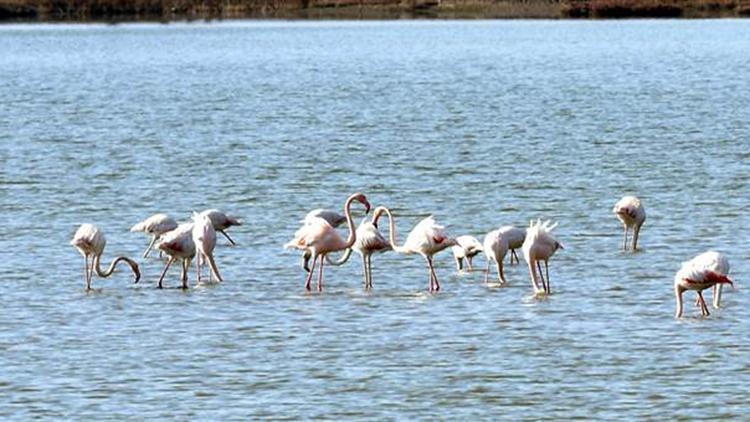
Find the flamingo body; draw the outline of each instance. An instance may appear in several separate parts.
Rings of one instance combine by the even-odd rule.
[[[699,255],[688,261],[683,263],[674,278],[674,288],[677,306],[676,313],[677,318],[682,317],[683,307],[683,293],[688,290],[695,290],[698,296],[698,305],[700,305],[703,316],[707,316],[710,314],[703,298],[702,293],[706,288],[728,284],[733,285],[732,280],[727,277],[729,270],[729,263],[727,258],[722,254],[714,251],[710,251]]]
[[[181,224],[175,229],[162,235],[161,240],[157,248],[162,251],[170,257],[162,273],[158,282],[158,287],[162,289],[162,283],[167,271],[172,264],[178,260],[182,260],[182,273],[181,277],[183,290],[187,288],[187,274],[192,260],[195,256],[196,252],[195,244],[192,237],[192,233],[194,224],[191,222]]]
[[[372,276],[371,263],[372,255],[384,252],[391,249],[391,245],[380,232],[377,226],[378,220],[383,211],[376,211],[373,215],[371,222],[366,218],[361,222],[356,231],[356,241],[344,254],[339,261],[331,261],[326,255],[326,259],[333,265],[341,265],[346,262],[351,254],[352,250],[356,252],[361,256],[363,261],[364,283],[366,289],[372,288]]]
[[[624,232],[623,249],[627,251],[627,238],[629,229],[633,230],[632,250],[636,251],[638,239],[641,227],[645,221],[646,217],[645,209],[640,199],[633,196],[625,196],[615,204],[613,211],[624,226]]]
[[[525,239],[527,230],[524,228],[518,228],[514,226],[509,225],[507,226],[503,226],[498,229],[502,234],[508,243],[508,248],[511,253],[510,256],[510,264],[513,265],[513,259],[515,256],[516,263],[519,263],[519,259],[515,249],[521,249]]]
[[[210,274],[216,277],[219,282],[223,281],[215,262],[213,254],[216,244],[216,231],[208,214],[202,213],[193,215],[193,226],[191,234],[195,246],[197,258],[196,262],[198,283],[201,281],[201,268],[202,264],[208,262],[210,269]]]
[[[506,236],[506,233],[499,229],[487,233],[483,241],[483,249],[487,260],[487,264],[485,272],[485,283],[488,283],[491,262],[495,262],[498,273],[499,281],[504,284],[507,282],[504,276],[503,267],[503,261],[509,249],[509,243]]]
[[[143,232],[152,236],[152,240],[147,248],[144,252],[143,257],[146,258],[151,250],[162,235],[177,228],[178,224],[173,218],[163,213],[159,213],[151,216],[139,223],[134,225],[130,230],[132,232]]]
[[[462,236],[455,237],[456,245],[450,247],[456,262],[457,270],[460,271],[463,269],[463,260],[466,259],[468,264],[468,272],[472,272],[473,268],[472,261],[474,257],[482,252],[482,245],[475,237],[467,235]]]
[[[552,236],[551,232],[557,225],[548,220],[544,222],[538,219],[536,223],[530,223],[522,248],[524,256],[529,268],[532,286],[536,295],[543,290],[538,287],[538,280],[541,279],[544,293],[551,294],[549,279],[548,262],[558,249],[564,249],[563,245]],[[545,263],[546,278],[542,276],[540,262]]]

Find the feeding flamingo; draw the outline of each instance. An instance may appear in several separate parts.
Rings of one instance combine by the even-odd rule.
[[[333,265],[341,265],[347,261],[351,255],[352,250],[356,251],[363,259],[364,282],[366,290],[372,288],[372,279],[371,258],[374,253],[381,253],[391,249],[390,243],[385,238],[378,229],[378,221],[383,212],[383,208],[377,208],[372,217],[371,221],[367,221],[367,218],[363,219],[356,231],[356,240],[352,247],[346,250],[343,256],[337,261],[330,260],[330,256],[326,255],[326,260]]]
[[[136,284],[140,278],[140,271],[137,263],[133,260],[123,256],[119,256],[114,259],[107,270],[103,271],[100,266],[101,256],[106,245],[106,240],[102,231],[97,227],[91,224],[82,224],[75,233],[70,243],[73,246],[82,254],[85,260],[84,277],[86,284],[86,290],[90,290],[94,270],[98,276],[104,278],[109,277],[114,271],[117,264],[122,261],[126,262],[130,267],[135,277]],[[89,266],[89,259],[90,256],[94,259]]]
[[[182,286],[183,290],[188,288],[188,272],[190,264],[196,253],[195,244],[192,237],[193,222],[181,224],[175,229],[162,235],[161,240],[157,248],[165,253],[170,257],[162,272],[158,282],[158,288],[162,288],[162,282],[170,266],[175,262],[180,259],[182,260],[182,271],[181,276]]]
[[[516,249],[521,249],[526,236],[526,232],[527,232],[525,228],[518,228],[514,226],[509,225],[507,226],[502,226],[499,230],[508,243],[508,248],[510,251],[510,264],[513,265],[513,259],[515,256],[516,264],[520,263],[519,257],[516,252]]]
[[[440,285],[434,269],[433,260],[433,256],[439,252],[447,248],[456,244],[455,239],[450,238],[446,232],[443,226],[437,224],[432,216],[430,216],[420,221],[412,230],[409,234],[403,246],[398,246],[396,242],[396,235],[395,222],[390,210],[384,207],[380,207],[388,215],[389,219],[390,244],[393,250],[400,253],[411,254],[417,253],[423,256],[427,262],[429,273],[429,291],[439,291]]]
[[[503,231],[499,229],[489,232],[485,237],[483,243],[483,249],[486,256],[487,262],[485,273],[485,283],[488,283],[490,268],[490,263],[494,260],[498,273],[499,281],[504,284],[507,283],[503,270],[503,261],[509,249],[508,241]]]
[[[676,274],[674,280],[674,291],[676,299],[676,311],[675,318],[681,318],[683,311],[683,293],[687,290],[695,290],[697,293],[698,303],[704,316],[710,315],[708,308],[702,295],[702,290],[716,285],[727,284],[733,285],[732,280],[727,277],[726,273],[720,270],[729,270],[728,260],[722,254],[715,252],[707,252],[693,258],[689,261],[683,263],[680,269]]]
[[[308,212],[302,222],[303,225],[311,224],[315,222],[317,218],[321,218],[328,222],[332,227],[337,228],[346,221],[346,217],[334,211],[320,208]],[[308,264],[312,254],[308,249],[303,252],[303,267],[307,273],[310,271]]]
[[[475,237],[467,235],[455,237],[456,245],[452,246],[451,248],[455,261],[456,261],[457,271],[463,271],[463,259],[466,259],[468,264],[468,273],[473,271],[472,261],[475,256],[482,252],[482,245]]]
[[[305,283],[305,290],[311,290],[311,282],[316,263],[320,258],[320,264],[318,280],[318,290],[322,292],[323,280],[323,270],[326,254],[350,248],[356,242],[356,231],[351,214],[351,206],[354,200],[363,204],[367,214],[370,209],[370,205],[365,195],[360,193],[355,193],[348,197],[344,204],[344,208],[349,235],[345,241],[338,232],[323,218],[315,217],[307,224],[303,225],[295,234],[293,240],[285,244],[285,248],[294,248],[308,252],[313,256],[313,263]]]
[[[153,247],[162,235],[177,228],[178,224],[174,219],[166,214],[160,213],[151,216],[139,223],[133,226],[130,230],[130,232],[144,232],[152,236],[152,240],[143,254],[143,258],[146,258]]]
[[[213,226],[212,221],[207,213],[193,214],[193,219],[192,238],[195,245],[196,253],[197,282],[201,283],[201,266],[207,262],[210,268],[210,280],[212,281],[211,276],[215,276],[219,282],[224,282],[217,268],[213,254],[216,243],[216,231]]]
[[[629,227],[633,229],[632,251],[636,250],[640,230],[646,218],[646,214],[645,209],[641,201],[637,198],[633,196],[625,196],[615,204],[613,211],[619,220],[623,223],[624,231],[623,250],[627,250],[627,240]]]
[[[221,233],[232,245],[236,245],[232,238],[224,231],[230,227],[242,225],[242,221],[235,217],[229,216],[217,209],[209,209],[201,212],[200,214],[207,216],[210,220],[215,231]]]
[[[548,220],[543,223],[538,219],[536,223],[530,223],[522,248],[525,259],[527,262],[530,273],[532,285],[536,295],[542,291],[547,294],[551,294],[548,265],[548,261],[558,249],[564,249],[563,245],[552,236],[551,232],[557,225],[557,223],[553,224]],[[541,265],[539,265],[542,260],[545,266],[546,277],[542,277]],[[541,278],[543,290],[538,287],[538,278]]]

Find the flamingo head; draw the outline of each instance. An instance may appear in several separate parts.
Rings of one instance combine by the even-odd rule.
[[[353,199],[361,203],[365,206],[365,214],[369,213],[371,206],[367,199],[365,195],[361,193],[356,193]]]
[[[385,208],[383,207],[380,207],[376,208],[372,217],[372,224],[376,227],[374,228],[378,228],[378,223],[379,219],[385,212]]]

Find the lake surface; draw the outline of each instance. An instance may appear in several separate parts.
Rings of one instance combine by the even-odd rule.
[[[0,25],[0,251],[0,414],[2,418],[348,419],[733,418],[750,418],[749,272],[750,128],[750,20],[699,21],[255,22],[107,25]],[[326,291],[305,294],[299,252],[282,250],[307,211],[320,206],[340,210],[347,195],[358,190],[394,211],[401,241],[419,219],[433,213],[452,235],[479,236],[504,224],[527,225],[530,219],[550,218],[561,223],[554,233],[566,246],[550,260],[553,295],[544,301],[533,297],[525,264],[505,268],[510,288],[485,287],[481,273],[457,274],[449,250],[435,258],[442,291],[428,294],[426,265],[421,257],[386,254],[373,258],[373,292],[363,291],[361,262],[356,255],[346,266],[326,269]],[[220,237],[215,256],[226,282],[180,291],[177,267],[168,274],[165,291],[154,288],[163,262],[139,257],[149,239],[127,229],[152,213],[167,212],[182,219],[209,206],[243,217],[245,225],[230,229],[236,248]],[[680,263],[709,248],[728,253],[737,287],[724,295],[723,308],[702,319],[691,292],[686,294],[686,318],[675,320],[672,279]],[[85,292],[81,257],[68,243],[78,224],[95,223],[108,235],[104,262],[121,253],[139,258],[144,280],[135,286],[127,270],[93,282],[95,291]],[[610,209],[625,193],[641,196],[648,214],[637,254],[620,251],[622,228]]]

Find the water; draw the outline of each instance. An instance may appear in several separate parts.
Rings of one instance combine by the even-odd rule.
[[[276,418],[376,419],[485,418],[748,418],[750,401],[744,391],[750,380],[750,347],[743,338],[750,328],[747,237],[750,170],[750,68],[748,20],[699,21],[549,22],[254,22],[117,25],[13,25],[0,27],[0,102],[1,212],[0,417],[223,419]],[[449,252],[435,260],[443,290],[427,294],[427,272],[421,257],[386,254],[374,258],[374,291],[363,292],[360,261],[328,270],[325,292],[305,294],[298,253],[282,250],[307,210],[318,207],[340,208],[347,195],[358,190],[394,210],[401,239],[420,218],[432,213],[453,235],[481,235],[503,224],[523,225],[539,216],[561,222],[556,235],[567,246],[550,261],[553,297],[534,300],[524,265],[505,268],[510,288],[484,287],[481,273],[457,275]],[[83,291],[82,259],[68,243],[79,223],[94,222],[107,234],[106,262],[116,254],[138,255],[148,243],[145,236],[128,232],[129,226],[158,211],[186,218],[191,211],[214,206],[243,217],[246,225],[230,229],[239,246],[216,249],[225,283],[179,291],[178,270],[173,269],[162,292],[154,286],[163,265],[155,258],[142,262],[143,281],[135,286],[126,270],[94,281],[95,291]],[[725,294],[724,307],[701,319],[689,293],[686,319],[675,320],[672,278],[680,263],[709,248],[727,252],[738,288]],[[639,194],[648,212],[638,254],[620,252],[621,227],[610,210],[621,195]]]

